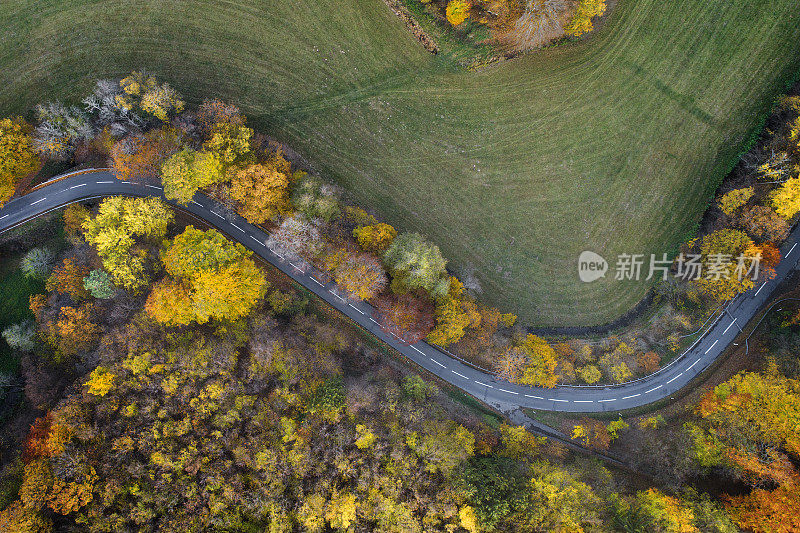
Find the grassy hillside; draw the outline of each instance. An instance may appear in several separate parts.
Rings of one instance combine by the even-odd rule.
[[[150,68],[192,98],[217,95],[240,104],[257,126],[267,128],[299,150],[317,167],[399,228],[423,231],[439,244],[457,271],[474,268],[487,301],[520,314],[528,323],[568,325],[601,324],[625,312],[643,296],[649,283],[601,281],[586,286],[577,280],[576,259],[583,249],[598,251],[613,263],[617,253],[670,252],[693,227],[724,172],[781,87],[778,82],[800,67],[800,13],[795,0],[620,1],[602,32],[580,43],[551,49],[474,73],[456,71],[445,61],[426,54],[380,0],[162,1],[46,1],[8,0],[0,11],[0,114],[25,111],[37,101],[83,95],[96,77],[119,76],[134,68]]]

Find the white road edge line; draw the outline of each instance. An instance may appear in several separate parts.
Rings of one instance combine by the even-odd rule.
[[[708,354],[711,349],[718,343],[718,339],[712,343],[712,344],[704,353],[704,354]]]
[[[9,214],[5,214],[7,215],[2,215],[4,216],[0,217],[0,221],[1,220],[11,215]]]

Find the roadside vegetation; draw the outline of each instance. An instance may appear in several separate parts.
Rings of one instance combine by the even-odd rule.
[[[77,102],[91,90],[98,77],[122,77],[144,65],[184,93],[185,100],[195,106],[211,95],[240,105],[251,126],[289,144],[321,174],[342,187],[357,204],[370,207],[396,229],[421,233],[438,245],[455,275],[480,291],[486,304],[514,311],[526,325],[596,325],[612,321],[638,303],[652,285],[646,281],[581,283],[574,274],[576,257],[588,248],[611,260],[619,253],[668,253],[697,232],[695,226],[719,184],[793,72],[797,72],[799,37],[794,0],[727,2],[619,2],[602,28],[586,40],[537,52],[478,72],[461,72],[416,44],[396,16],[376,0],[323,0],[299,7],[294,3],[193,2],[181,11],[182,24],[174,24],[175,11],[165,4],[147,3],[145,8],[77,0],[38,4],[14,0],[4,5],[0,18],[5,39],[0,47],[0,106],[4,116],[27,113],[37,104],[55,100]]]
[[[403,532],[580,531],[735,532],[725,505],[701,493],[644,484],[641,479],[611,471],[554,443],[457,403],[422,378],[399,368],[335,320],[324,320],[310,310],[307,298],[282,276],[255,263],[249,253],[214,230],[197,227],[156,199],[111,198],[87,205],[75,204],[63,210],[63,229],[70,246],[45,258],[46,271],[35,252],[27,269],[46,275],[44,291],[29,298],[35,322],[4,330],[4,336],[22,362],[20,372],[4,372],[0,393],[7,418],[0,442],[0,530],[37,533],[66,530],[101,532],[140,529],[164,531],[339,531],[372,530]],[[116,273],[139,269],[134,286]],[[625,425],[608,425],[618,438],[625,438]],[[232,305],[230,287],[246,296]],[[541,349],[536,342],[523,349]]]
[[[0,138],[17,136],[16,152],[7,152],[8,161],[90,160],[107,160],[120,179],[163,185],[166,197],[186,205],[198,190],[207,193],[226,209],[271,232],[266,246],[306,268],[313,266],[339,285],[344,297],[370,301],[376,308],[376,318],[384,329],[411,344],[424,339],[510,381],[527,385],[620,383],[655,371],[694,339],[694,333],[733,296],[755,285],[749,276],[737,277],[737,256],[761,257],[758,280],[769,279],[781,257],[777,248],[800,207],[793,189],[800,151],[798,96],[783,97],[770,121],[770,131],[737,166],[736,181],[747,185],[723,194],[705,224],[705,233],[683,246],[680,254],[726,258],[722,268],[728,279],[676,280],[676,265],[672,265],[668,279],[657,285],[656,313],[641,332],[634,327],[622,334],[599,339],[545,340],[515,326],[517,316],[480,304],[460,280],[447,271],[447,261],[437,246],[418,233],[402,233],[356,206],[346,204],[338,188],[291,165],[284,157],[281,147],[250,127],[238,107],[216,100],[205,100],[201,107],[188,109],[178,91],[147,73],[135,72],[119,81],[100,81],[81,107],[52,103],[37,108],[38,124],[34,127],[17,118],[18,129]],[[147,284],[150,267],[135,252],[135,237],[162,239],[169,214],[156,203],[142,201],[134,205],[118,197],[104,202],[97,220],[86,222],[87,240],[98,247],[107,276],[118,286],[133,291]],[[252,284],[252,267],[230,263],[227,270],[251,281],[236,282],[179,270],[157,287],[147,304],[149,313],[164,323],[180,325],[216,316],[201,294],[216,285],[215,297],[243,310],[261,295],[257,284]],[[188,233],[180,246],[194,248],[203,242],[200,233]],[[137,227],[136,233],[119,238],[124,226]],[[224,252],[229,263],[240,252]],[[212,236],[204,247],[217,249]],[[142,221],[142,212],[154,218]]]
[[[572,38],[579,37],[594,30],[594,21],[606,12],[606,0],[384,0],[405,22],[408,27],[429,51],[441,55],[463,67],[474,69],[500,59],[514,57],[520,53]]]

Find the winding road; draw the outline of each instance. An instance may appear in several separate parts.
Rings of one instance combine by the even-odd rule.
[[[655,373],[635,381],[612,386],[560,386],[550,389],[516,385],[468,365],[436,347],[424,342],[408,345],[381,329],[373,317],[374,308],[365,302],[349,300],[340,294],[335,283],[324,283],[314,268],[297,264],[273,252],[265,245],[268,235],[238,215],[227,213],[218,203],[198,193],[188,206],[181,206],[172,201],[166,200],[170,205],[188,212],[228,235],[279,269],[375,336],[420,366],[469,394],[503,411],[526,407],[539,410],[569,412],[594,412],[617,411],[642,406],[672,395],[713,363],[736,338],[740,332],[770,298],[778,285],[794,270],[800,257],[800,226],[794,229],[781,249],[782,259],[772,280],[760,283],[749,291],[740,295],[715,316],[695,343],[669,365]],[[119,181],[108,169],[92,169],[65,174],[54,178],[26,195],[10,200],[0,211],[0,233],[40,215],[77,201],[116,195],[140,197],[163,197],[162,187]]]

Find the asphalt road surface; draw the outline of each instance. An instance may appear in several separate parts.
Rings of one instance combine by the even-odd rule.
[[[324,283],[315,269],[275,254],[266,247],[267,234],[238,215],[227,213],[216,202],[198,193],[188,206],[179,206],[172,201],[167,202],[190,213],[226,234],[269,262],[374,335],[420,366],[473,396],[504,411],[525,407],[548,411],[579,412],[617,411],[641,406],[672,395],[686,385],[717,358],[770,298],[777,285],[790,274],[800,258],[800,226],[794,229],[781,249],[782,260],[776,269],[776,277],[735,298],[714,320],[694,344],[668,366],[653,374],[635,381],[613,386],[560,386],[550,389],[515,385],[466,364],[437,348],[424,342],[408,345],[381,329],[373,317],[373,307],[364,302],[349,300],[337,290],[335,283]],[[109,170],[90,170],[66,174],[56,178],[34,191],[10,201],[0,211],[0,233],[42,214],[80,200],[118,195],[142,197],[152,196],[164,198],[161,187],[119,181]]]

